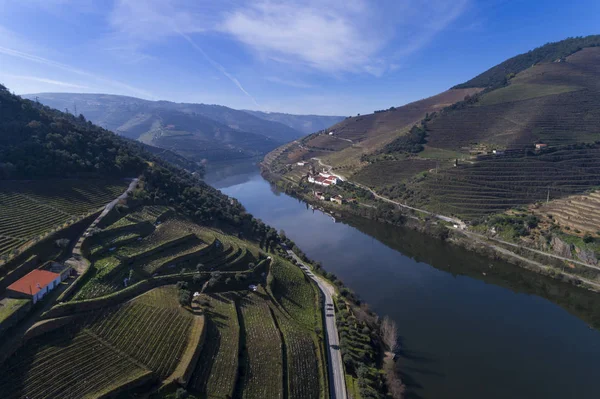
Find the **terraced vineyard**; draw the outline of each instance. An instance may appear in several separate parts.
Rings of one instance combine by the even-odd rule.
[[[539,207],[531,207],[532,211],[543,217],[551,215],[553,220],[561,226],[574,230],[578,230],[583,233],[587,233],[593,235],[600,233],[600,192],[596,191],[586,195],[581,195],[571,196],[550,202]]]
[[[116,230],[109,225],[101,235],[100,242],[91,246],[90,251],[93,255],[94,262],[86,281],[72,300],[91,299],[121,290],[131,283],[140,281],[155,275],[164,275],[195,271],[201,265],[202,271],[247,271],[249,263],[257,263],[259,256],[258,248],[240,240],[180,219],[173,218],[161,223],[150,235],[145,235],[148,224],[134,222],[126,230]],[[161,208],[156,212],[159,216],[171,211]],[[136,226],[144,227],[143,231],[135,231]],[[145,209],[132,214],[146,213]],[[111,234],[106,237],[104,233]],[[126,218],[121,218],[119,222]]]
[[[87,328],[93,333],[124,353],[134,358],[155,373],[161,381],[166,379],[176,368],[188,345],[188,338],[194,322],[194,316],[179,306],[176,300],[164,300],[165,296],[177,299],[177,289],[171,286],[159,288],[109,311],[103,313],[86,322]]]
[[[22,398],[38,399],[47,398],[68,398],[97,397],[111,389],[151,374],[151,372],[126,355],[112,348],[85,331],[74,333],[63,328],[50,334],[45,335],[29,343],[4,363],[0,369],[0,390],[3,398],[11,399]]]
[[[284,340],[287,363],[287,373],[288,397],[292,399],[318,398],[323,396],[323,389],[324,384],[322,378],[322,359],[318,349],[314,332],[300,326],[284,314],[276,307],[272,305],[273,313]]]
[[[267,301],[256,295],[250,295],[239,301],[239,310],[242,316],[244,326],[247,357],[246,362],[246,369],[242,384],[242,397],[250,399],[283,398],[283,374],[282,345],[280,334],[274,322]]]
[[[445,170],[436,175],[433,174],[416,186],[421,197],[418,201],[423,201],[430,209],[460,216],[477,217],[536,202],[546,201],[549,190],[551,199],[583,192],[600,184],[600,148],[596,145],[591,145],[585,149],[565,148],[539,155],[509,155],[498,157],[483,157],[475,164]]]
[[[51,230],[62,226],[69,221],[73,221],[85,214],[98,209],[118,196],[126,189],[128,182],[124,180],[47,180],[43,181],[6,181],[0,182],[0,256],[22,245],[33,238],[38,237]]]
[[[370,164],[362,169],[357,173],[352,176],[352,180],[364,185],[371,187],[378,187],[392,183],[397,183],[408,179],[421,172],[436,168],[437,162],[433,160],[413,158],[409,159],[392,161],[383,161]],[[381,172],[385,169],[385,173]]]
[[[121,218],[114,223],[107,227],[107,230],[119,228],[132,225],[143,222],[149,222],[153,224],[162,216],[171,210],[165,206],[145,206],[140,209]]]
[[[238,369],[239,327],[235,305],[232,294],[215,294],[202,297],[203,300],[207,300],[209,305],[205,311],[208,320],[206,324],[207,331],[204,345],[191,381],[191,387],[201,393],[209,393],[209,397],[220,398],[232,397],[234,392],[237,379]]]
[[[127,303],[81,316],[67,326],[36,338],[14,354],[0,369],[0,389],[3,398],[71,398],[96,397],[133,380],[143,377],[165,380],[177,370],[185,369],[188,364],[181,364],[182,360],[190,362],[190,354],[198,344],[203,321],[203,317],[196,317],[180,306],[177,300],[177,289],[173,285],[152,290]]]
[[[598,139],[600,119],[600,99],[598,82],[600,51],[597,47],[584,49],[568,57],[566,62],[540,64],[521,72],[512,80],[510,85],[483,95],[478,105],[450,111],[428,124],[428,144],[434,147],[464,151],[476,144],[514,148],[530,147],[536,142],[541,141],[551,146],[559,146],[577,143],[592,143]]]

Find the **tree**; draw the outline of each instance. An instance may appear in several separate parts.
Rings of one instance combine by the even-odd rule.
[[[381,324],[381,331],[382,339],[385,344],[388,348],[390,352],[395,353],[397,349],[398,345],[398,332],[396,323],[387,316],[385,316]]]
[[[192,298],[191,292],[188,290],[184,289],[179,291],[179,295],[178,299],[181,306],[189,306],[191,302]]]

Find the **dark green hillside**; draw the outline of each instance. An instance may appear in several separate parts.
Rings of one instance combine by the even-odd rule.
[[[128,177],[135,176],[143,171],[145,167],[139,148],[107,131],[95,126],[81,118],[59,112],[13,95],[4,87],[0,85],[0,179],[37,178],[81,176],[116,177]]]
[[[490,87],[498,87],[506,84],[510,74],[515,75],[536,64],[552,62],[562,59],[584,48],[589,47],[600,46],[600,35],[590,35],[592,36],[570,38],[557,42],[549,43],[523,54],[518,55],[503,62],[493,67],[472,79],[464,83],[454,86],[453,89],[464,88],[479,87],[483,88]]]

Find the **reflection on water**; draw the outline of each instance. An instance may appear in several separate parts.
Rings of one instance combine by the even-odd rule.
[[[342,223],[334,223],[330,216],[308,209],[307,205],[275,190],[255,172],[241,184],[221,185],[223,192],[239,199],[249,212],[278,229],[283,229],[310,257],[323,263],[324,267],[337,275],[380,314],[388,314],[398,323],[403,347],[398,365],[409,388],[409,398],[469,398],[600,398],[600,388],[595,382],[600,365],[600,333],[588,325],[600,326],[599,296],[527,271],[503,262],[493,261],[413,231],[356,218],[347,219]]]

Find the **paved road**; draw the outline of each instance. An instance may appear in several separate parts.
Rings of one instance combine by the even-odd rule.
[[[300,267],[309,277],[315,281],[322,292],[325,298],[323,311],[325,316],[326,332],[326,337],[328,348],[328,360],[330,396],[333,399],[347,399],[347,394],[345,382],[345,376],[341,353],[339,346],[339,337],[335,320],[335,309],[333,305],[333,295],[335,295],[335,290],[333,286],[324,279],[312,273],[310,269],[290,250],[286,252],[293,257],[298,263]]]
[[[96,227],[101,220],[118,204],[120,200],[123,200],[127,198],[135,188],[139,180],[137,177],[131,180],[130,184],[126,190],[120,195],[112,201],[106,205],[104,209],[100,214],[90,225],[79,238],[73,250],[73,254],[77,258],[81,258],[81,245],[83,241],[87,235],[92,229]],[[77,270],[81,273],[83,271]]]

